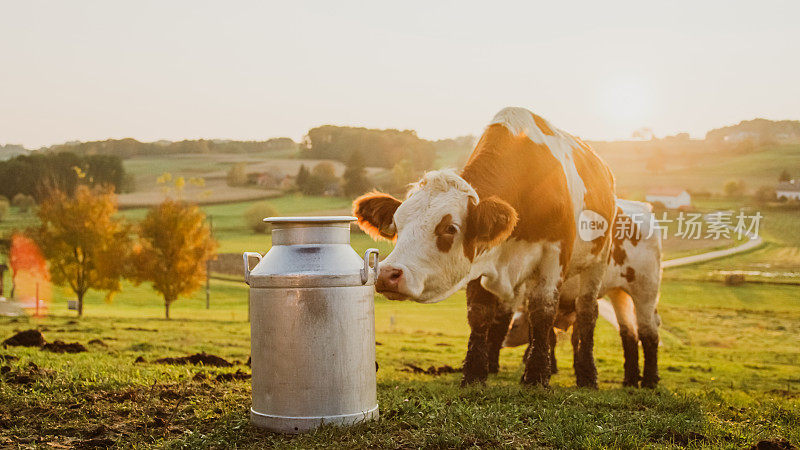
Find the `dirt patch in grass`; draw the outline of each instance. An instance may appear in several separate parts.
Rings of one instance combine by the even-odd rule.
[[[31,329],[20,332],[2,342],[4,346],[13,346],[36,347],[40,347],[46,343],[45,339],[39,330],[35,329]]]
[[[41,369],[34,363],[30,362],[27,367],[23,368],[13,369],[8,366],[4,366],[0,367],[0,376],[6,383],[26,386],[32,384],[40,377],[48,375],[48,371]]]
[[[219,382],[221,381],[244,380],[251,379],[251,374],[243,372],[239,369],[234,373],[225,373],[217,375],[215,379]]]
[[[785,450],[798,449],[785,439],[773,439],[771,440],[762,440],[755,444],[750,447],[751,450]]]
[[[107,344],[103,341],[100,339],[93,339],[88,342],[89,345],[95,345],[103,347],[107,347]]]
[[[190,364],[197,365],[201,364],[206,366],[219,367],[230,367],[234,365],[232,363],[218,356],[205,353],[198,353],[192,355],[181,357],[168,357],[155,360],[154,362],[162,364],[185,365]]]
[[[448,365],[444,365],[439,367],[431,366],[427,369],[423,369],[423,368],[413,364],[409,363],[404,363],[406,368],[402,370],[404,371],[414,373],[420,373],[430,375],[440,375],[461,372],[461,368],[454,368]]]
[[[68,343],[59,340],[53,341],[55,342],[45,344],[41,349],[48,352],[57,353],[79,353],[87,351],[86,347],[79,343],[78,342]]]

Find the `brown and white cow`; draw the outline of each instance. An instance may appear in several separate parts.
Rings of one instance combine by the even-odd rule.
[[[614,203],[614,178],[607,165],[581,140],[550,125],[547,121],[525,109],[510,107],[500,111],[489,124],[460,175],[450,170],[428,172],[412,187],[402,202],[385,193],[370,193],[354,201],[354,212],[360,226],[371,235],[395,240],[395,248],[382,263],[376,289],[390,299],[431,303],[441,301],[466,285],[467,290],[468,318],[471,329],[468,352],[464,364],[462,385],[485,380],[488,374],[487,350],[489,326],[499,305],[523,304],[531,324],[531,352],[522,379],[523,383],[548,385],[550,376],[548,334],[552,329],[562,281],[578,274],[579,283],[575,309],[578,346],[575,366],[578,386],[596,386],[596,371],[592,352],[598,293],[605,271],[611,244],[610,230],[616,211]],[[606,226],[587,240],[582,239],[578,224],[586,213],[597,222],[606,222]]]
[[[661,233],[651,229],[654,220],[649,204],[617,199],[618,210],[614,225],[613,243],[607,270],[599,294],[608,297],[613,308],[612,320],[616,320],[622,342],[624,358],[624,386],[638,386],[640,380],[638,342],[642,343],[644,358],[644,369],[641,379],[642,387],[654,387],[658,384],[657,352],[659,340],[658,328],[660,324],[657,308],[661,275]],[[512,347],[529,343],[529,325],[524,313],[520,311],[515,311],[509,328],[508,323],[511,315],[506,311],[499,311],[492,326],[498,328],[490,337],[490,371],[497,371],[500,347]],[[556,328],[566,331],[575,321],[575,285],[577,280],[567,280],[561,292],[555,324]],[[553,350],[555,342],[552,338],[551,347],[551,361],[555,361]],[[508,331],[504,337],[500,337],[504,331]]]

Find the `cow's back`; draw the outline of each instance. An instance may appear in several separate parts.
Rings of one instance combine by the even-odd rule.
[[[614,179],[608,167],[590,147],[575,137],[550,125],[547,121],[523,108],[505,108],[497,114],[482,136],[462,173],[462,177],[474,187],[481,198],[496,196],[508,202],[519,213],[519,222],[511,237],[530,242],[543,241],[560,242],[562,251],[562,267],[570,260],[577,237],[576,228],[581,210],[590,209],[599,214],[611,225],[615,216],[614,195]],[[608,237],[608,232],[588,248],[594,253],[599,253]]]

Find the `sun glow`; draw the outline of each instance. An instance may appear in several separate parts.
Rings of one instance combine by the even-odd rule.
[[[650,88],[644,80],[633,78],[615,80],[603,88],[603,109],[611,121],[620,126],[632,130],[645,125],[651,112],[652,100],[652,94]]]

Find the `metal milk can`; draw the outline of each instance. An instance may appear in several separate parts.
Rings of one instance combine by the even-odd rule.
[[[376,377],[373,285],[377,277],[378,249],[368,249],[361,258],[350,246],[350,224],[357,218],[346,216],[327,217],[271,217],[263,220],[272,224],[272,248],[263,256],[254,252],[243,253],[245,280],[250,287],[252,395],[251,422],[256,426],[283,433],[297,433],[311,430],[323,424],[346,425],[377,418]],[[250,271],[249,257],[258,257],[259,263]],[[374,254],[374,265],[369,265]]]

